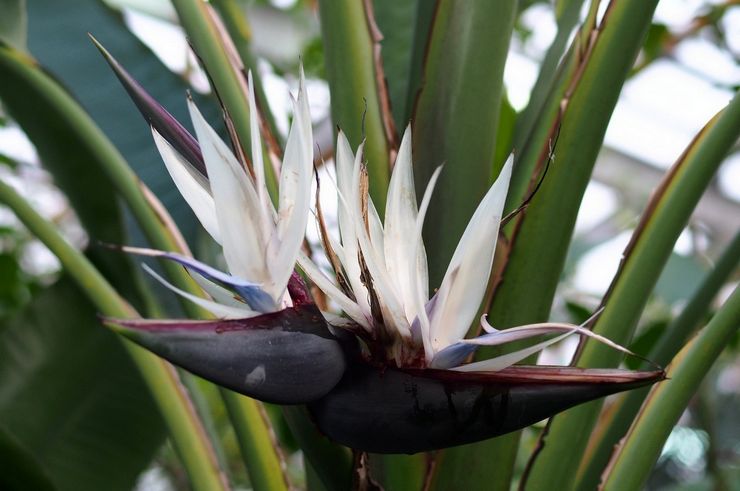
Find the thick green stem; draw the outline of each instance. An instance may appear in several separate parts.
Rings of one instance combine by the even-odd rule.
[[[191,403],[173,367],[164,361],[133,344],[120,338],[148,386],[166,422],[174,446],[189,476],[194,489],[207,491],[214,490],[228,490],[229,486],[220,470],[214,453]],[[96,307],[106,316],[117,317],[136,317],[137,313],[119,295],[83,254],[70,245],[52,224],[39,215],[15,190],[4,182],[0,182],[0,201],[11,209],[25,226],[58,257],[64,268],[77,283]]]
[[[271,428],[270,423],[264,408],[260,403],[252,399],[222,388],[221,394],[234,428],[241,451],[249,476],[251,484],[255,490],[266,491],[286,491],[291,488],[285,473],[285,464],[279,453],[279,445]]]
[[[319,0],[319,13],[322,27],[327,77],[331,92],[331,109],[333,122],[345,133],[354,149],[365,139],[366,144],[364,149],[369,170],[370,194],[381,216],[385,208],[385,202],[390,173],[390,153],[393,149],[396,138],[392,116],[388,107],[383,78],[382,66],[375,50],[379,41],[372,16],[372,10],[368,11],[372,2],[337,0]]]
[[[668,370],[668,380],[661,383],[654,388],[630,430],[624,442],[617,450],[603,477],[602,491],[629,491],[641,489],[660,453],[665,441],[706,374],[740,326],[740,288],[736,287],[734,292],[706,327],[700,332],[698,336],[684,347],[675,358]]]
[[[246,81],[233,64],[221,38],[222,34],[218,29],[211,16],[209,4],[202,0],[174,0],[173,5],[193,47],[210,78],[215,90],[233,122],[235,132],[244,151],[250,155],[251,139],[249,118],[250,112],[246,89]],[[266,158],[265,165],[265,174],[270,195],[274,198],[277,194],[277,182],[273,168]]]
[[[700,197],[711,181],[717,169],[740,134],[740,95],[736,95],[727,107],[711,120],[689,146],[654,193],[626,251],[618,272],[603,302],[605,309],[595,324],[594,331],[622,345],[629,343],[640,316],[678,237],[685,226]],[[545,446],[535,461],[527,484],[532,490],[551,489],[554,482],[558,488],[570,489],[574,484],[580,462],[603,401],[595,401],[574,408],[555,417],[545,438]],[[622,354],[587,342],[577,362],[586,367],[610,367],[618,365]]]
[[[740,261],[740,233],[738,233],[711,271],[702,282],[697,291],[678,317],[670,324],[658,343],[651,351],[648,358],[654,362],[663,366],[667,365],[706,316],[712,301],[734,271]],[[589,446],[577,478],[577,490],[587,491],[597,486],[599,478],[613,451],[613,447],[628,429],[650,389],[646,388],[633,391],[625,394],[615,401],[608,412],[602,412],[594,434],[589,442]]]

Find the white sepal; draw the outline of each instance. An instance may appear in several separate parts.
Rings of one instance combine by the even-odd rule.
[[[156,146],[175,185],[204,228],[215,241],[221,243],[220,234],[214,201],[207,179],[173,149],[170,144],[152,127],[151,129]]]
[[[207,168],[216,207],[216,211],[225,259],[232,274],[267,286],[269,279],[265,262],[264,217],[265,211],[261,205],[251,180],[224,142],[208,124],[192,101],[189,101],[189,107],[194,126]]]
[[[491,270],[498,232],[511,174],[513,160],[511,156],[503,167],[498,177],[477,208],[459,242],[441,285],[440,290],[447,294],[439,300],[439,310],[431,321],[431,334],[436,352],[463,338],[473,322],[485,293]]]

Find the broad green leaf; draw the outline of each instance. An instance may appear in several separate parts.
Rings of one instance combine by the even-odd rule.
[[[179,75],[171,73],[151,51],[126,28],[120,15],[105,6],[98,0],[80,0],[62,3],[52,0],[35,0],[29,3],[29,48],[41,65],[59,79],[81,104],[130,164],[139,178],[143,180],[170,213],[187,239],[193,244],[198,230],[198,222],[176,189],[164,166],[153,142],[149,127],[127,95],[103,58],[88,38],[87,33],[91,32],[144,87],[147,91],[184,125],[192,129],[186,103],[187,84]],[[200,98],[197,104],[208,120],[215,121],[219,118],[218,108],[212,101]],[[93,180],[97,171],[88,159],[76,159],[81,169],[87,169],[83,174]]]
[[[4,470],[0,475],[0,489],[7,491],[23,491],[30,489],[41,491],[53,491],[55,487],[38,462],[16,439],[0,427],[0,459],[3,463]]]
[[[438,165],[444,165],[430,208],[425,230],[425,242],[429,259],[431,286],[438,285],[462,233],[481,199],[496,176],[503,162],[494,169],[497,131],[502,98],[503,72],[516,10],[516,2],[512,0],[501,2],[478,1],[460,2],[442,0],[437,3],[425,50],[426,55],[415,99],[416,103],[412,119],[414,128],[413,145],[417,189],[423,189]]]
[[[379,41],[372,12],[367,6],[372,6],[371,2],[349,2],[341,0],[319,0],[319,12],[322,28],[327,77],[331,93],[331,111],[334,124],[343,131],[354,149],[366,138],[365,157],[368,164],[371,196],[382,217],[385,207],[385,201],[390,172],[390,152],[396,148],[398,139],[388,105],[388,99],[383,80],[382,65],[375,56],[375,50]]]
[[[0,31],[0,41],[8,44],[19,50],[26,50],[27,27],[26,0],[0,0]]]
[[[699,386],[708,371],[740,327],[740,288],[736,287],[733,293],[706,327],[677,354],[667,372],[668,379],[654,387],[624,441],[618,446],[604,475],[601,489],[605,491],[629,491],[642,489],[651,469],[659,457],[665,441]]]
[[[637,228],[620,267],[603,302],[605,309],[597,321],[593,331],[621,344],[629,343],[638,320],[679,235],[685,226],[696,204],[713,177],[717,169],[740,134],[740,95],[736,95],[730,104],[707,124],[685,151],[654,193]],[[547,489],[554,485],[560,488],[570,488],[575,480],[577,468],[603,400],[576,407],[554,418],[544,448],[535,461],[528,482],[532,490]],[[588,342],[578,358],[579,365],[609,367],[618,365],[621,356]]]
[[[184,389],[174,368],[162,360],[129,342],[119,338],[149,388],[149,392],[164,418],[169,429],[169,434],[190,478],[193,489],[213,491],[224,489],[228,487],[202,425],[189,398]],[[137,317],[137,312],[120,296],[86,257],[63,237],[55,225],[38,214],[30,204],[10,186],[0,180],[0,202],[11,210],[25,227],[56,255],[65,270],[99,312],[110,317],[123,318]],[[51,320],[58,326],[58,318]],[[49,315],[47,310],[43,315]]]
[[[720,289],[735,271],[740,261],[740,233],[738,233],[719,259],[714,267],[705,277],[694,295],[676,319],[664,330],[665,334],[649,352],[648,358],[654,362],[663,365],[667,365],[683,344],[706,316],[712,302]],[[579,470],[577,481],[577,489],[586,491],[596,486],[617,442],[626,432],[638,411],[649,390],[641,389],[620,396],[614,403],[610,410],[601,414],[594,433],[591,437],[586,455]],[[638,349],[637,353],[647,353]]]
[[[66,122],[62,108],[55,107],[49,102],[56,96],[46,89],[51,80],[44,76],[35,61],[21,52],[8,47],[0,46],[0,97],[7,109],[36,146],[43,164],[53,175],[56,183],[65,193],[92,240],[113,243],[124,243],[124,224],[121,210],[117,202],[111,198],[115,193],[112,185],[101,169],[93,165],[94,157],[89,146],[74,144],[79,138]],[[104,273],[119,279],[119,287],[134,304],[141,305],[140,295],[130,260],[124,256],[107,254],[98,251],[92,253],[93,260]]]
[[[561,276],[578,210],[609,121],[623,84],[638,53],[657,1],[650,0],[637,2],[612,2],[606,12],[603,25],[597,30],[593,23],[594,7],[558,68],[547,99],[543,105],[525,145],[520,151],[507,199],[507,208],[513,209],[523,202],[542,170],[552,142],[559,130],[555,159],[540,189],[528,208],[514,219],[506,231],[513,242],[503,274],[503,281],[495,292],[489,318],[492,323],[503,328],[548,320],[557,284]],[[575,469],[560,465],[561,460],[575,459],[579,452],[560,448],[549,461],[550,465],[541,475],[543,481],[531,489],[567,489],[565,482],[575,474]],[[514,463],[519,437],[517,433],[482,444],[477,451],[498,455],[499,460],[506,463]],[[567,448],[569,440],[564,434],[559,441]],[[508,489],[510,485],[505,479],[499,489]],[[490,352],[482,351],[480,357],[490,356]]]
[[[409,122],[409,114],[406,109],[406,101],[411,67],[412,49],[418,9],[418,0],[408,0],[393,2],[374,0],[373,4],[376,23],[382,35],[382,39],[380,43],[383,67],[388,87],[388,93],[396,128],[404,128]]]
[[[515,147],[520,150],[530,136],[533,125],[549,96],[557,78],[556,73],[559,63],[566,49],[568,40],[579,20],[581,8],[585,0],[560,0],[556,4],[557,33],[546,54],[541,64],[537,79],[532,89],[529,101],[525,109],[517,120],[515,134]]]
[[[74,491],[95,490],[130,490],[141,471],[145,469],[164,439],[164,425],[152,400],[136,369],[114,335],[100,325],[96,310],[70,281],[65,278],[43,292],[19,315],[5,322],[0,334],[0,428],[22,444],[43,469],[57,489]],[[14,471],[3,458],[5,474]]]
[[[445,164],[428,214],[435,220],[427,220],[425,242],[430,263],[430,286],[438,285],[458,241],[480,200],[498,173],[503,161],[495,162],[501,151],[498,147],[499,122],[503,101],[503,72],[517,8],[516,1],[494,2],[483,1],[469,2],[440,1],[436,4],[426,42],[422,51],[424,63],[418,71],[418,78],[412,79],[410,90],[415,91],[408,99],[414,101],[414,155],[417,189],[421,189],[437,166]],[[485,444],[476,444],[441,451],[432,484],[434,490],[463,489],[498,489],[508,482],[514,459],[499,459],[499,452],[489,452]],[[419,29],[423,30],[425,17],[420,17]]]

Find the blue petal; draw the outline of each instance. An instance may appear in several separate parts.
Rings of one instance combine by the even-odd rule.
[[[254,310],[265,313],[277,311],[277,307],[271,296],[263,290],[259,284],[253,283],[225,273],[195,259],[178,254],[151,249],[131,247],[122,247],[124,251],[135,254],[168,259],[178,263],[187,269],[236,292]]]
[[[477,350],[478,346],[471,344],[458,342],[454,344],[450,345],[436,353],[431,363],[431,368],[444,369],[455,367],[463,363],[468,356]]]

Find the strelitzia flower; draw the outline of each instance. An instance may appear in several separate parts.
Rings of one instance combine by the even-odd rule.
[[[304,403],[323,395],[337,383],[344,371],[344,355],[294,269],[298,253],[305,236],[313,171],[312,131],[303,73],[294,107],[294,120],[289,132],[281,169],[278,203],[274,207],[267,191],[259,125],[251,74],[248,79],[251,126],[251,166],[240,161],[206,121],[191,99],[188,103],[197,141],[159,105],[101,48],[107,59],[150,123],[155,144],[174,183],[204,228],[222,248],[228,274],[182,254],[139,248],[123,247],[127,252],[174,261],[185,267],[208,296],[197,296],[177,288],[145,265],[147,272],[169,289],[213,314],[218,320],[200,321],[166,320],[107,320],[108,324],[138,343],[178,365],[219,384],[266,401],[284,403]]]
[[[617,370],[606,371],[551,367],[512,367],[517,362],[573,334],[591,337],[623,352],[630,352],[581,326],[553,323],[525,325],[499,331],[481,319],[484,335],[471,339],[464,339],[478,313],[487,288],[513,162],[510,156],[474,213],[461,238],[438,290],[431,297],[428,290],[428,269],[422,235],[424,219],[441,167],[434,170],[418,209],[414,185],[410,126],[404,134],[390,180],[384,221],[380,219],[367,190],[367,172],[362,160],[362,145],[354,156],[346,137],[340,132],[335,155],[341,241],[330,236],[322,225],[322,239],[334,271],[335,282],[303,254],[298,262],[314,283],[326,293],[353,322],[343,324],[361,340],[344,380],[326,396],[309,406],[322,432],[343,444],[375,452],[411,453],[475,441],[521,428],[578,403],[654,381],[660,372],[636,375]],[[503,355],[474,363],[464,362],[480,346],[493,346],[555,333],[560,335]]]
[[[418,207],[414,185],[410,129],[406,130],[391,177],[385,215],[382,221],[368,193],[368,178],[361,145],[355,156],[345,136],[340,132],[335,153],[340,237],[330,235],[317,208],[324,247],[334,272],[328,275],[300,250],[309,214],[313,156],[311,128],[302,76],[281,170],[278,206],[274,208],[267,195],[253,86],[250,80],[252,166],[247,171],[190,102],[197,141],[157,103],[103,50],[104,54],[152,128],[155,142],[174,181],[206,230],[223,247],[228,274],[190,258],[169,252],[127,248],[131,252],[174,260],[188,269],[210,298],[185,293],[152,272],[167,287],[214,313],[218,321],[108,320],[109,325],[155,353],[214,382],[262,400],[287,404],[306,403],[318,428],[331,439],[356,449],[382,453],[412,453],[478,441],[522,428],[579,403],[656,382],[664,373],[513,365],[520,360],[568,336],[578,333],[627,351],[580,326],[549,323],[520,326],[498,331],[481,318],[482,336],[464,339],[479,312],[491,272],[498,231],[513,163],[510,157],[469,222],[437,291],[429,294],[428,269],[422,235],[423,221],[441,168],[435,171]],[[489,360],[466,364],[467,358],[481,345],[493,346],[553,333],[558,336]],[[343,312],[343,316],[318,311],[295,269],[296,263]]]

